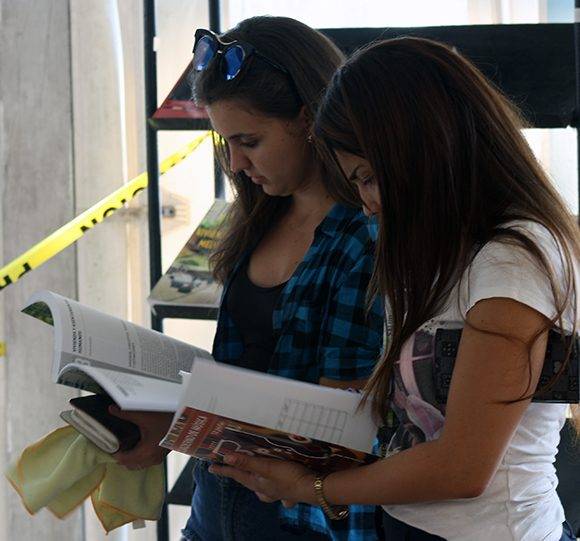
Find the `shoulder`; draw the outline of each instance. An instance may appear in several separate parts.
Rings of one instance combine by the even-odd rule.
[[[512,267],[524,271],[540,272],[547,277],[562,278],[568,270],[564,250],[554,234],[545,226],[536,222],[519,220],[506,223],[498,230],[498,235],[484,245],[475,257],[471,265],[471,269],[484,269],[488,267],[498,268],[503,267]],[[535,253],[527,246],[529,242],[539,253],[547,264],[545,269]]]
[[[554,234],[547,228],[539,223],[528,221],[516,221],[507,223],[499,229],[497,237],[486,243],[479,251],[468,268],[464,278],[465,292],[468,310],[480,300],[496,297],[512,299],[532,307],[550,319],[559,311],[558,307],[568,307],[563,316],[568,327],[573,323],[576,301],[570,291],[571,280],[575,281],[576,289],[579,284],[578,268],[569,266],[575,264],[573,259],[568,263],[564,250]]]
[[[372,253],[378,230],[377,223],[373,220],[369,220],[360,209],[345,206],[337,203],[331,210],[320,226],[320,232],[327,237],[329,243],[335,246],[339,246],[341,250],[344,254],[354,258],[358,257],[365,253]]]

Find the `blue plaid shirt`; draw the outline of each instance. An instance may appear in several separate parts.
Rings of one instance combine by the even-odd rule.
[[[336,204],[317,228],[312,245],[283,290],[273,313],[273,328],[277,341],[269,369],[270,373],[298,380],[318,383],[321,377],[338,380],[351,380],[366,379],[371,373],[381,350],[383,331],[383,313],[380,301],[376,301],[367,315],[366,310],[366,291],[372,271],[376,225],[372,225],[360,210]],[[300,504],[291,509],[279,508],[282,522],[293,528],[306,528],[325,533],[333,540],[341,541],[377,540],[373,506],[352,505],[348,520],[329,521],[319,507]],[[239,364],[243,351],[241,336],[223,301],[240,263],[224,287],[213,351],[214,358],[222,363]]]

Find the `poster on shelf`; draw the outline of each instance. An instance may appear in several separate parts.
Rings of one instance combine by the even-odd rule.
[[[214,278],[209,268],[209,257],[219,239],[222,224],[228,212],[230,205],[226,200],[219,199],[214,202],[169,268],[153,288],[148,299],[149,304],[155,313],[162,317],[187,317],[210,318],[216,314],[221,295],[222,287]]]

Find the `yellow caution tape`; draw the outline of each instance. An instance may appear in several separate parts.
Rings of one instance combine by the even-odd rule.
[[[4,342],[0,342],[0,357],[1,357],[5,356],[6,352],[6,347]]]
[[[80,238],[87,231],[116,211],[147,187],[148,181],[148,176],[146,172],[139,175],[94,205],[38,243],[27,251],[0,269],[0,291],[9,285],[15,282],[31,270],[38,267]],[[211,132],[206,132],[161,162],[159,169],[160,175],[164,174],[187,157],[209,136]]]

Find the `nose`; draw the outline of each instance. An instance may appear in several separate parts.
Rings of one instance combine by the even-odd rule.
[[[241,149],[237,148],[233,145],[229,147],[230,167],[233,173],[236,174],[244,170],[247,170],[251,168],[251,162]]]

